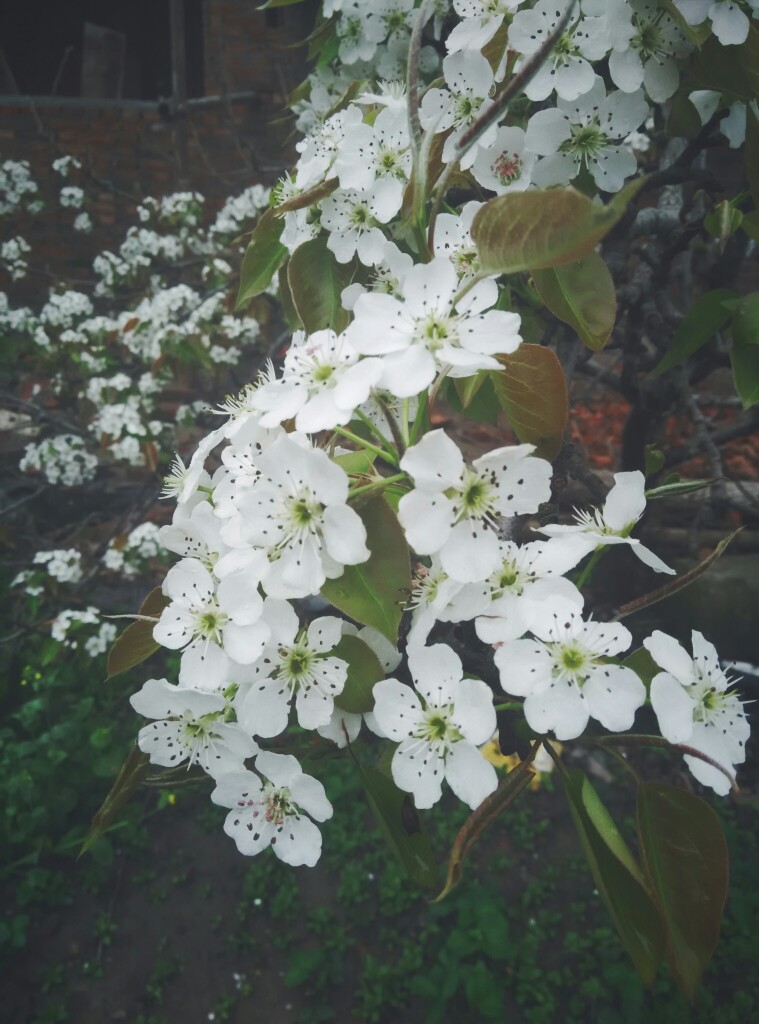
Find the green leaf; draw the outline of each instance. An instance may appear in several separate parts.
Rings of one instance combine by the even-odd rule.
[[[287,265],[283,265],[278,272],[278,294],[282,310],[283,317],[288,327],[293,331],[300,329],[303,327],[293,302],[287,275]]]
[[[287,257],[289,251],[279,242],[284,226],[284,221],[277,217],[274,210],[268,209],[263,213],[254,230],[244,257],[241,271],[240,282],[235,309],[240,310],[254,297],[263,292],[269,285],[275,273]]]
[[[606,905],[616,929],[642,980],[648,987],[652,984],[664,951],[664,935],[660,914],[647,889],[644,875],[620,833],[584,773],[576,769],[564,777],[564,783],[574,821],[589,865],[599,892]]]
[[[665,461],[664,453],[654,444],[646,445],[645,456],[645,476],[647,478],[656,474],[663,468]]]
[[[731,325],[734,343],[740,346],[759,345],[759,291],[741,298],[733,313],[733,317]]]
[[[593,251],[578,259],[558,267],[532,271],[532,276],[539,295],[545,304],[556,317],[574,328],[585,345],[595,352],[603,348],[613,329],[617,310],[615,286],[608,268],[600,255]]]
[[[606,205],[599,205],[572,187],[511,193],[490,200],[476,213],[471,230],[472,237],[477,247],[482,271],[487,274],[538,270],[570,262],[590,252],[618,221],[645,179],[641,178],[630,183]]]
[[[635,672],[648,689],[654,676],[660,673],[661,669],[645,647],[640,647],[625,657],[620,663],[624,666],[630,668]]]
[[[90,829],[81,848],[79,856],[86,852],[104,833],[116,819],[119,812],[126,803],[145,774],[149,763],[149,757],[135,745],[130,752],[104,802],[92,819]]]
[[[267,9],[291,6],[305,1],[303,0],[267,0],[267,2],[257,7],[257,11],[262,11]]]
[[[481,370],[471,376],[464,378],[455,378],[453,383],[461,405],[462,410],[466,410],[474,399],[482,386],[488,378],[488,372]]]
[[[702,126],[701,118],[695,106],[688,97],[686,89],[677,92],[670,102],[670,107],[667,119],[667,131],[670,136],[681,137],[692,139],[697,135]]]
[[[328,580],[321,591],[322,597],[359,623],[373,626],[382,632],[393,644],[397,643],[398,631],[403,609],[410,591],[410,555],[403,531],[394,512],[382,497],[377,497],[355,508],[367,529],[367,546],[371,553],[369,560],[359,565],[346,566],[342,576],[334,580]]]
[[[759,402],[759,346],[754,345],[741,347],[734,345],[730,355],[735,386],[744,409],[747,409]]]
[[[728,887],[728,853],[726,841],[717,815],[703,800],[693,794],[662,783],[644,783],[639,787],[637,815],[641,851],[647,876],[655,892],[667,929],[667,955],[674,979],[690,1000],[695,996],[703,969],[709,961],[716,946]]]
[[[334,457],[332,461],[341,466],[348,475],[359,476],[366,476],[371,474],[376,456],[363,449],[362,450],[352,451]]]
[[[343,636],[337,646],[329,652],[329,656],[344,660],[348,665],[348,674],[345,688],[335,699],[335,704],[345,711],[353,713],[364,713],[373,709],[374,701],[372,690],[375,684],[385,678],[385,671],[376,654],[361,638],[349,634]]]
[[[341,305],[341,291],[350,283],[353,272],[352,264],[339,264],[326,244],[326,236],[322,234],[318,237],[305,242],[294,251],[288,263],[288,280],[294,305],[308,335],[326,328],[341,332],[347,325],[351,316]]]
[[[127,626],[110,648],[107,661],[107,679],[128,670],[143,662],[161,646],[153,638],[153,628],[163,609],[171,602],[158,586],[151,591],[141,605],[138,614],[150,617],[153,621],[138,619]]]
[[[730,312],[722,303],[735,297],[735,293],[726,289],[716,289],[703,294],[686,314],[674,334],[669,350],[649,375],[650,379],[658,378],[669,370],[679,365],[710,341],[714,334],[726,324],[730,317]]]
[[[709,89],[725,94],[725,105],[738,99],[750,101],[756,98],[759,91],[759,32],[755,24],[751,24],[747,38],[743,44],[724,46],[712,35],[697,52],[692,55],[688,64],[689,89]]]
[[[564,431],[568,420],[568,402],[566,382],[561,364],[553,351],[540,346],[522,344],[514,354],[498,357],[504,368],[501,372],[492,371],[490,375],[500,403],[520,441],[535,444],[535,455],[550,460],[556,457],[561,449]]]
[[[672,474],[673,479],[669,479],[659,486],[653,488],[646,491],[645,494],[647,501],[663,499],[669,497],[686,494],[698,491],[710,486],[712,480],[695,479],[695,480],[682,479],[676,474]]]
[[[755,242],[759,242],[759,210],[754,210],[744,215],[741,225],[742,230]],[[759,161],[759,147],[756,154]],[[759,194],[759,189],[756,193]]]
[[[385,840],[412,882],[425,889],[433,889],[437,886],[438,873],[432,850],[424,826],[409,794],[402,792],[388,775],[370,766],[358,764],[359,773],[364,786],[369,804]]]
[[[704,218],[704,226],[709,233],[719,241],[720,252],[724,253],[727,242],[732,235],[740,228],[743,218],[743,213],[728,200],[721,200]]]
[[[731,358],[735,386],[744,408],[748,408],[759,401],[759,293],[753,293],[740,300],[733,312],[732,327],[733,343]]]

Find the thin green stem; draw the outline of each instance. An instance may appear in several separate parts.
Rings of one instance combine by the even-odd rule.
[[[523,704],[520,702],[505,702],[494,705],[494,709],[496,712],[503,711],[523,711]]]
[[[581,590],[589,581],[596,566],[600,560],[609,548],[601,546],[596,548],[576,581],[577,588]]]
[[[333,431],[340,436],[351,441],[363,449],[372,452],[378,457],[394,465],[398,465],[399,460],[397,454],[391,450],[386,450],[377,446],[346,429],[341,427],[334,427]]]
[[[358,496],[377,491],[381,491],[393,484],[406,479],[407,475],[402,472],[386,477],[384,477],[371,483],[351,489],[349,493],[349,500]]]
[[[419,395],[416,412],[410,438],[410,446],[415,444],[422,429],[428,405],[428,394],[426,390]]]
[[[360,411],[360,409],[356,409],[353,415],[361,421],[374,435],[380,442],[383,447],[392,451],[393,443],[376,425],[368,416]]]

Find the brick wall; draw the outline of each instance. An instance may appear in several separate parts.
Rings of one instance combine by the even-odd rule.
[[[27,159],[42,190],[46,209],[35,217],[2,226],[4,237],[19,232],[34,246],[34,267],[55,275],[64,265],[73,279],[86,276],[96,253],[119,244],[134,216],[135,204],[146,196],[158,196],[180,189],[194,189],[205,195],[214,207],[254,182],[272,183],[295,161],[291,124],[272,124],[282,113],[286,95],[305,76],[304,47],[292,46],[307,36],[311,22],[308,6],[259,11],[252,0],[204,0],[204,67],[206,99],[190,100],[184,113],[173,116],[168,103],[45,97],[0,97],[0,159]],[[52,160],[70,153],[83,163],[85,181],[71,179],[71,184],[83,184],[92,200],[88,208],[96,227],[91,236],[81,235],[63,227],[72,222],[76,212],[59,207],[58,191],[63,182],[51,169]],[[0,289],[23,296],[46,284],[44,274],[13,285],[0,270]]]

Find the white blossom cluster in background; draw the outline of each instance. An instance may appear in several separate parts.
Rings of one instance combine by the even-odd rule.
[[[61,612],[54,619],[51,626],[51,637],[70,650],[81,649],[92,659],[103,655],[113,642],[118,631],[114,623],[102,621],[101,614],[95,606],[89,606],[85,609],[68,609]]]
[[[606,547],[626,545],[651,571],[675,572],[631,533],[646,509],[645,479],[641,472],[618,473],[602,508],[577,512],[572,523],[547,523],[521,544],[512,539],[515,517],[535,515],[550,498],[552,468],[528,443],[499,447],[470,461],[443,429],[425,429],[424,410],[446,376],[458,382],[492,369],[522,344],[521,320],[495,276],[481,273],[470,229],[483,201],[445,208],[430,229],[428,258],[409,240],[407,202],[416,152],[410,127],[417,119],[427,148],[439,135],[442,163],[453,161],[486,198],[569,183],[582,173],[603,192],[617,192],[637,170],[636,154],[656,104],[665,103],[678,89],[681,61],[693,50],[683,27],[654,0],[580,0],[551,55],[524,87],[524,103],[469,144],[464,133],[491,107],[508,71],[523,68],[557,27],[565,8],[545,0],[456,0],[429,4],[419,60],[419,107],[410,113],[405,77],[411,33],[421,5],[408,0],[324,0],[323,11],[336,28],[338,58],[314,71],[292,102],[302,137],[296,168],[273,190],[272,205],[281,209],[281,242],[291,254],[310,239],[322,238],[337,264],[354,268],[340,301],[350,316],[345,330],[296,331],[279,372],[270,363],[257,380],[222,405],[223,422],[201,442],[187,465],[177,456],[164,493],[178,502],[171,526],[161,528],[161,543],[179,558],[163,581],[166,606],[152,631],[156,642],[181,654],[178,680],[150,679],[131,700],[146,720],[138,745],[158,766],[197,765],[216,781],[211,799],[229,810],[224,828],[245,855],[268,848],[290,864],[315,864],[322,846],[318,825],[333,813],[323,788],[281,745],[291,723],[345,747],[365,729],[394,744],[391,777],[423,809],[438,802],[445,783],[473,809],[497,787],[496,771],[480,750],[495,733],[497,695],[480,679],[470,678],[452,647],[430,639],[437,623],[473,622],[478,639],[493,655],[504,698],[519,702],[532,734],[567,741],[581,736],[592,721],[612,732],[628,732],[649,696],[646,684],[625,660],[634,638],[624,624],[594,620],[570,572]],[[643,643],[661,670],[651,684],[650,699],[664,738],[686,749],[686,763],[700,781],[724,794],[745,754],[747,716],[710,643],[694,631],[692,655],[658,630]],[[377,631],[329,614],[302,619],[303,601],[383,552],[370,549],[358,494],[390,486],[396,487],[395,509],[416,569],[406,607],[411,623],[403,651]],[[347,637],[368,649],[386,676],[373,686],[373,708],[363,714],[343,708],[352,668],[342,654]],[[745,12],[735,4],[675,2],[687,21],[710,19],[723,43],[737,42]],[[381,451],[391,478],[349,468],[345,436],[373,458]]]
[[[159,537],[160,528],[153,523],[147,522],[136,527],[123,538],[111,541],[102,559],[104,567],[113,572],[117,572],[128,578],[135,577],[144,571],[148,561],[163,555],[165,551]]]

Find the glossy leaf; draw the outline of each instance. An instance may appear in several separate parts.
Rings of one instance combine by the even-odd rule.
[[[352,264],[338,264],[333,254],[326,246],[326,239],[323,235],[308,241],[297,248],[290,258],[288,265],[288,280],[294,306],[307,334],[327,328],[340,332],[347,326],[350,318],[348,312],[342,308],[341,292],[350,282],[353,270]]]
[[[660,914],[647,888],[643,873],[613,821],[585,775],[577,769],[566,776],[564,782],[573,818],[589,865],[599,892],[606,905],[616,929],[643,982],[651,986],[664,952],[664,933]]]
[[[585,345],[595,352],[603,348],[613,329],[617,310],[615,285],[604,261],[596,252],[591,252],[581,258],[557,267],[533,271],[532,276],[541,299],[556,317],[574,328]]]
[[[377,628],[393,643],[397,642],[399,626],[403,609],[410,591],[410,556],[404,533],[393,510],[383,498],[377,497],[355,508],[367,529],[367,545],[371,553],[369,560],[359,565],[346,566],[342,576],[334,580],[328,580],[321,591],[323,597],[357,622]]]
[[[287,276],[287,265],[283,265],[278,272],[278,295],[281,307],[283,317],[288,327],[293,331],[304,328],[294,305]]]
[[[127,626],[116,640],[109,650],[107,662],[107,677],[109,678],[128,670],[143,662],[161,646],[153,638],[153,628],[162,611],[169,603],[170,599],[163,594],[161,588],[154,588],[145,599],[139,609],[139,615],[150,617],[149,619],[138,619]]]
[[[537,456],[550,460],[558,456],[568,419],[568,402],[566,382],[561,364],[553,351],[540,346],[523,344],[511,355],[498,357],[504,368],[501,372],[491,372],[491,377],[500,403],[520,441],[535,444]]]
[[[284,221],[277,217],[274,210],[269,209],[264,212],[254,230],[244,257],[241,271],[240,282],[235,309],[240,310],[254,297],[263,292],[269,285],[275,273],[287,257],[289,251],[279,242],[284,226]]]
[[[735,293],[726,289],[716,289],[703,294],[688,311],[675,332],[668,351],[649,375],[651,379],[657,378],[669,370],[679,365],[709,342],[716,332],[724,326],[730,318],[730,310],[723,304],[735,297]]]
[[[116,819],[119,812],[126,803],[146,773],[150,758],[135,745],[131,750],[105,800],[93,818],[89,831],[80,851],[80,856],[89,849],[104,833]]]
[[[645,491],[645,496],[647,501],[657,500],[692,493],[710,486],[712,481],[708,479],[684,479],[675,474],[671,474],[674,479],[669,478],[660,485]]]
[[[471,404],[482,386],[486,381],[488,376],[487,371],[479,371],[471,376],[463,378],[455,378],[453,383],[461,405],[462,410],[466,410]]]
[[[345,634],[336,647],[330,651],[329,656],[343,659],[348,664],[348,675],[346,684],[341,694],[335,698],[335,704],[345,711],[353,713],[364,713],[373,709],[374,701],[372,691],[375,684],[385,678],[385,671],[376,654],[360,637]]]
[[[629,184],[606,205],[599,205],[572,187],[511,193],[489,200],[476,214],[470,231],[477,247],[482,268],[485,273],[514,273],[525,270],[538,270],[571,262],[590,252],[622,216],[629,202],[641,187],[644,179],[637,179]]]
[[[720,252],[724,253],[725,247],[730,237],[740,228],[743,218],[743,213],[728,200],[721,200],[704,218],[704,226],[709,233],[719,241]]]
[[[746,346],[750,345],[759,346],[759,291],[743,297],[733,311],[733,317],[731,325],[734,343],[739,346]]]
[[[438,874],[436,862],[422,821],[410,795],[398,789],[391,777],[375,768],[360,764],[358,768],[368,801],[384,839],[412,882],[425,889],[433,889],[437,886]]]
[[[656,895],[667,929],[667,955],[673,976],[688,998],[694,998],[704,968],[711,958],[717,942],[728,885],[728,853],[726,841],[717,815],[703,800],[693,794],[662,783],[644,783],[639,787],[637,812],[640,846],[647,877]]]

